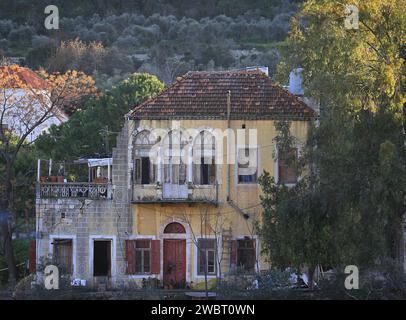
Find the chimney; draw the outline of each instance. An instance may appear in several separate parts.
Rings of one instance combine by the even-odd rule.
[[[302,85],[303,81],[302,75],[303,69],[304,68],[295,68],[290,72],[289,79],[289,91],[293,94],[299,96],[303,96],[304,92]]]

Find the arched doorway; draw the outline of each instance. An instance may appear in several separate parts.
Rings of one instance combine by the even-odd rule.
[[[186,239],[183,238],[186,233],[184,226],[181,223],[173,222],[167,225],[164,230],[163,251],[163,275],[164,287],[168,289],[173,289],[184,288],[186,284]]]

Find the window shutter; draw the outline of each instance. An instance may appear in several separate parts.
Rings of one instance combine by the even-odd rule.
[[[127,240],[125,241],[126,251],[126,259],[127,263],[126,274],[133,274],[135,273],[134,256],[134,241],[132,240]]]
[[[236,267],[237,263],[237,255],[238,241],[236,240],[230,240],[230,268],[232,269]]]
[[[152,240],[151,243],[151,273],[154,274],[160,274],[160,240]]]
[[[282,154],[280,151],[279,162],[279,183],[296,183],[297,181],[297,176],[294,168],[292,163],[288,163],[288,159],[291,161],[296,161],[297,159],[297,148],[296,150],[295,148],[290,150],[288,154]]]
[[[29,253],[29,272],[32,273],[30,274],[35,273],[36,269],[36,242],[37,241],[33,240],[30,242]]]

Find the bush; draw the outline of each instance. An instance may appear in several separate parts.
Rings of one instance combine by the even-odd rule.
[[[19,265],[18,269],[19,275],[19,279],[26,276],[28,273],[26,261],[27,262],[29,258],[28,254],[29,252],[29,244],[32,239],[23,239],[19,238],[14,240],[13,241],[13,246],[15,257],[16,264]],[[5,271],[0,272],[0,284],[6,284],[8,279],[8,274],[7,270],[3,270]],[[7,269],[7,264],[4,255],[0,255],[0,269]]]

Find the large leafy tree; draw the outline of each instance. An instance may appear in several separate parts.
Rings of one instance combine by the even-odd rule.
[[[69,107],[74,108],[84,97],[96,92],[93,79],[82,72],[71,71],[61,74],[49,74],[44,71],[40,72],[41,77],[31,74],[27,70],[16,65],[1,67],[0,72],[0,169],[1,186],[0,193],[0,224],[5,256],[8,266],[10,283],[15,283],[17,273],[12,245],[12,235],[11,228],[12,224],[13,200],[16,177],[16,168],[18,164],[19,155],[23,149],[29,147],[29,138],[32,133],[43,127],[48,120],[63,116],[63,110]]]
[[[381,0],[357,1],[310,0],[306,2],[293,20],[291,33],[283,48],[283,61],[278,68],[283,74],[296,67],[302,67],[306,93],[322,105],[320,124],[309,133],[309,140],[301,161],[303,179],[292,189],[278,187],[267,174],[262,178],[264,215],[263,234],[270,257],[274,264],[281,266],[296,265],[307,265],[312,269],[316,264],[337,265],[357,264],[361,266],[370,266],[391,261],[402,262],[403,253],[402,224],[406,191],[404,108],[405,104],[404,79],[404,45],[402,41],[405,29],[404,0],[392,1]],[[345,29],[345,4],[355,4],[359,10],[359,28],[352,30]]]
[[[58,160],[71,160],[83,157],[92,156],[110,156],[112,148],[115,144],[116,136],[121,129],[124,123],[124,115],[130,111],[134,106],[157,94],[164,89],[164,84],[159,81],[157,77],[144,73],[135,73],[110,90],[105,92],[99,97],[88,102],[86,106],[83,110],[78,110],[64,125],[52,127],[49,133],[40,137],[36,143],[36,145],[40,153],[47,157]]]

